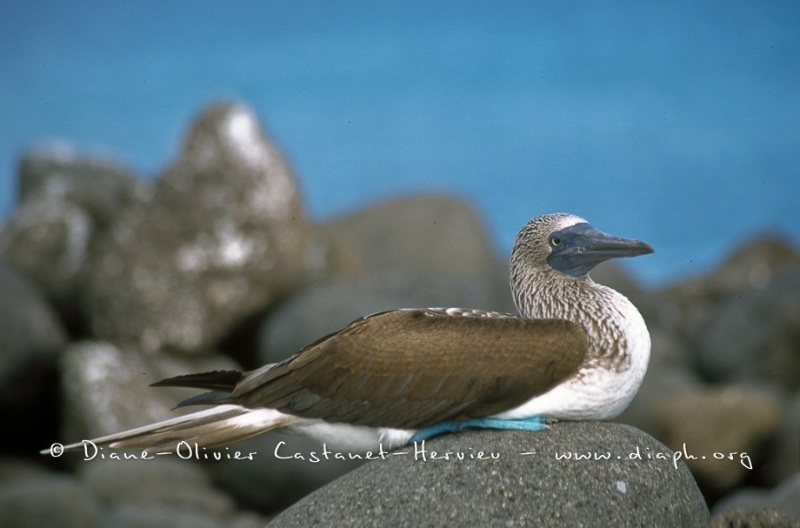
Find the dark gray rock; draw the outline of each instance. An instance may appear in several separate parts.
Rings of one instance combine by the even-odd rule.
[[[178,160],[159,178],[152,201],[126,209],[94,248],[85,306],[95,335],[114,342],[135,341],[144,351],[158,351],[166,348],[184,352],[203,352],[243,320],[314,273],[322,273],[327,267],[327,246],[312,230],[303,209],[297,184],[285,159],[264,133],[252,112],[240,104],[217,104],[204,111],[190,129]]]
[[[209,528],[224,528],[229,525],[221,519],[216,518],[188,509],[175,508],[158,504],[145,507],[141,505],[122,504],[112,507],[109,512],[102,516],[97,524],[98,528],[172,528],[176,527]]]
[[[714,505],[715,523],[717,518],[748,518],[752,517],[756,519],[763,518],[753,514],[759,511],[782,511],[797,523],[800,518],[800,474],[796,473],[771,490],[759,488],[746,488],[738,490],[719,501]],[[754,524],[751,526],[791,526],[784,524]],[[735,524],[732,526],[745,526]]]
[[[116,162],[91,153],[83,153],[70,144],[53,144],[40,147],[24,154],[20,163],[19,180],[20,202],[24,204],[52,200],[74,204],[87,212],[95,223],[101,226],[106,226],[115,218],[119,211],[130,203],[145,198],[148,192],[148,187],[134,172]]]
[[[238,461],[223,461],[209,465],[208,469],[213,476],[215,482],[236,498],[238,503],[250,508],[265,512],[273,512],[282,510],[315,490],[362,465],[364,461],[352,460],[322,460],[317,463],[311,463],[307,460],[289,459],[279,459],[275,457],[276,447],[280,454],[288,456],[296,453],[307,454],[312,452],[322,453],[322,445],[306,437],[279,433],[270,433],[235,445],[235,448],[243,453],[255,453],[252,460]]]
[[[261,329],[260,358],[265,363],[285,358],[322,336],[339,329],[353,320],[380,311],[401,308],[452,306],[515,312],[508,286],[508,262],[498,258],[479,215],[473,207],[459,198],[448,195],[418,195],[392,199],[328,221],[323,228],[342,242],[361,263],[358,275],[345,274],[310,284],[272,312]]]
[[[504,283],[508,281],[508,263],[499,264],[495,257],[495,251],[485,226],[478,212],[469,204],[457,197],[449,195],[414,195],[379,202],[371,206],[329,220],[324,226],[347,244],[359,251],[367,272],[394,269],[406,269],[422,275],[437,274],[445,276],[486,280],[496,275],[498,268],[502,270]]]
[[[715,515],[712,519],[711,528],[800,528],[800,520],[783,511],[766,508],[756,508],[752,509],[744,508],[731,510]]]
[[[687,460],[687,464],[701,483],[709,487],[718,493],[731,488],[752,472],[756,461],[760,461],[765,442],[776,434],[780,423],[781,409],[780,399],[771,391],[752,387],[736,386],[690,388],[681,393],[670,395],[654,406],[653,413],[663,429],[660,438],[675,451],[682,451],[684,444],[688,453],[692,454],[697,458]],[[749,458],[749,469],[742,461],[743,452]],[[724,458],[718,459],[714,454],[720,454]]]
[[[414,447],[403,449],[407,455],[388,456],[387,460],[371,462],[310,495],[276,517],[270,526],[499,526],[706,526],[710,522],[707,507],[688,469],[680,462],[674,467],[671,451],[651,437],[629,426],[603,423],[562,423],[540,433],[480,431],[444,436],[425,443],[427,461],[415,460]],[[556,453],[609,454],[609,460],[556,460]],[[432,460],[434,450],[440,457],[450,451],[450,460]],[[480,451],[487,457],[497,453],[498,459],[477,460]],[[454,453],[463,453],[466,458],[458,461]]]
[[[0,445],[4,450],[26,450],[31,448],[31,443],[42,441],[42,436],[47,434],[55,421],[57,394],[56,383],[57,377],[56,368],[57,356],[67,344],[66,333],[51,307],[45,302],[40,293],[29,281],[0,261],[0,422],[8,424],[27,423],[28,427],[18,428],[13,435],[3,435]],[[36,416],[40,419],[30,422],[30,416]]]
[[[96,227],[89,215],[76,205],[51,199],[47,201],[30,202],[19,207],[14,213],[0,235],[0,251],[7,260],[37,284],[39,288],[62,307],[74,306],[74,297],[77,293],[80,274],[85,267],[91,239]]]
[[[64,396],[64,423],[61,441],[77,441],[113,433],[172,417],[181,413],[170,411],[179,401],[198,392],[171,388],[152,388],[149,384],[164,378],[186,373],[219,370],[237,369],[237,365],[230,359],[218,356],[178,357],[170,355],[148,356],[131,347],[120,348],[106,342],[81,342],[70,345],[61,360],[61,371]]]
[[[762,288],[747,292],[726,301],[708,318],[708,322],[699,327],[695,339],[698,345],[697,361],[702,372],[711,379],[728,381],[763,380],[777,383],[788,389],[792,389],[800,385],[800,356],[797,352],[800,348],[800,265],[789,269],[778,275]]]
[[[94,525],[100,515],[101,508],[97,500],[74,478],[61,475],[50,475],[11,481],[6,481],[0,485],[0,527],[33,528],[55,526],[70,528],[83,528]]]
[[[246,513],[220,518],[185,508],[168,506],[157,504],[146,507],[139,505],[121,503],[112,507],[101,517],[96,526],[100,528],[242,528],[262,528],[267,522],[266,518],[250,513]]]
[[[181,509],[215,517],[222,518],[233,513],[236,506],[232,499],[217,489],[213,488],[209,479],[201,467],[195,462],[174,457],[160,457],[154,460],[104,460],[96,459],[84,462],[79,467],[79,477],[103,504],[126,504],[146,509],[159,506]]]
[[[775,442],[765,454],[763,468],[766,482],[776,484],[793,475],[797,474],[800,463],[800,421],[800,392],[796,392],[793,396],[786,399],[782,407],[782,413],[781,424],[777,434]],[[795,461],[795,463],[787,463],[787,461]]]
[[[708,273],[684,280],[661,291],[659,295],[661,301],[658,315],[659,321],[667,327],[681,334],[688,334],[699,324],[703,323],[717,305],[721,302],[749,291],[762,289],[776,277],[790,268],[800,264],[800,255],[796,249],[788,243],[786,237],[776,234],[763,233],[741,243],[721,265]]]
[[[145,199],[148,187],[131,172],[115,163],[77,152],[72,146],[57,145],[41,148],[26,154],[21,161],[19,182],[21,202],[0,234],[0,253],[33,281],[66,312],[74,311],[81,273],[85,268],[93,237],[107,228],[120,211],[131,203]]]
[[[38,461],[33,461],[29,458],[0,456],[0,485],[12,481],[18,481],[29,478],[45,477],[49,475],[49,471],[43,464]]]
[[[498,299],[499,295],[489,281],[469,280],[462,277],[452,277],[433,272],[418,272],[394,269],[370,274],[359,277],[340,277],[313,284],[290,298],[268,316],[261,329],[259,358],[264,363],[276,362],[298,352],[303,348],[323,336],[340,329],[355,319],[380,311],[402,308],[445,306],[504,310]]]

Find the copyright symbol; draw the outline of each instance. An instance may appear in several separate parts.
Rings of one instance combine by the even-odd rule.
[[[64,451],[64,447],[62,444],[58,443],[54,443],[50,446],[49,451],[51,457],[57,458],[63,455]]]

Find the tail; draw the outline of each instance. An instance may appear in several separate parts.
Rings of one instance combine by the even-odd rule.
[[[213,404],[212,408],[90,440],[96,445],[117,448],[127,448],[148,449],[163,453],[174,452],[178,444],[183,441],[203,447],[214,448],[251,438],[270,431],[283,428],[297,421],[297,417],[269,408],[251,409],[231,403],[230,392],[241,374],[228,371],[176,377],[158,382],[153,386],[186,386],[215,389],[211,393],[202,394],[181,402],[178,406],[194,404]],[[84,441],[63,446],[64,451],[83,449]],[[41,450],[42,454],[50,454],[49,450]]]

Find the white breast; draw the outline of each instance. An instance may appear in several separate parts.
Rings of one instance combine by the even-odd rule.
[[[619,415],[628,405],[638,390],[644,377],[649,360],[651,343],[649,333],[641,314],[622,294],[608,288],[592,283],[592,287],[601,297],[603,302],[594,311],[583,305],[582,310],[592,311],[588,320],[602,320],[601,326],[584,324],[590,339],[590,345],[598,355],[614,346],[626,349],[627,357],[619,365],[612,365],[605,361],[590,358],[575,375],[542,395],[538,396],[511,410],[495,415],[503,419],[522,419],[534,417],[543,417],[570,420],[606,420]],[[578,322],[583,318],[573,313],[570,318]],[[597,318],[602,311],[603,317]]]

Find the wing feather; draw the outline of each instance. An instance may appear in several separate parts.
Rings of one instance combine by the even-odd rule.
[[[357,320],[340,331],[319,340],[288,360],[244,374],[232,392],[233,400],[248,407],[268,407],[299,416],[380,427],[417,428],[441,421],[491,415],[516,406],[548,390],[577,371],[585,356],[588,346],[585,332],[579,325],[560,319],[529,319],[491,312],[427,309],[384,312]]]

